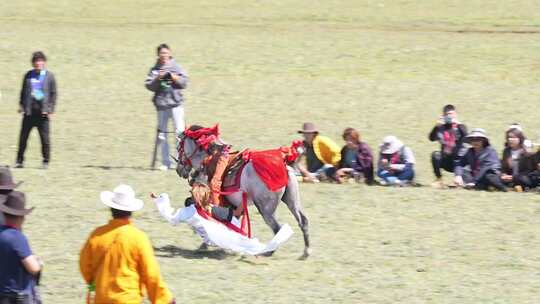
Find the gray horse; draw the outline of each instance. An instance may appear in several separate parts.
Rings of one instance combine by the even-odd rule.
[[[307,258],[310,254],[309,241],[308,220],[302,210],[298,183],[295,174],[291,168],[287,166],[288,174],[288,182],[286,186],[274,192],[270,191],[265,184],[257,174],[251,162],[249,162],[244,168],[241,174],[239,191],[225,196],[232,205],[239,206],[242,202],[242,193],[246,191],[248,199],[248,203],[253,203],[257,208],[267,225],[272,229],[275,235],[279,230],[281,225],[276,221],[275,212],[280,200],[286,204],[296,220],[303,234],[305,246],[302,258]],[[180,177],[187,179],[194,177],[199,173],[206,172],[204,167],[203,160],[208,156],[207,152],[200,148],[194,140],[181,134],[178,138],[179,142],[177,172]],[[191,128],[201,128],[196,125]]]

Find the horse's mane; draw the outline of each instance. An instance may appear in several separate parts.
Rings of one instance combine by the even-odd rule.
[[[187,129],[190,131],[196,131],[203,128],[202,126],[198,125],[192,125]]]

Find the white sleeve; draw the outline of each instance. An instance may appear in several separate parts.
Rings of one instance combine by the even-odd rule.
[[[173,225],[177,225],[178,223],[183,222],[192,217],[194,213],[194,208],[180,208],[176,211],[172,208],[170,204],[170,200],[168,194],[162,192],[154,201],[160,213],[167,221]]]
[[[404,150],[404,155],[405,163],[415,164],[415,159],[414,155],[412,151],[409,147],[405,147]]]

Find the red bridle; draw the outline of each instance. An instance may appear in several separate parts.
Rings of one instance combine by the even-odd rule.
[[[182,137],[179,143],[178,156],[178,161],[183,167],[188,166],[192,168],[193,167],[191,159],[194,156],[198,149],[197,148],[188,156],[185,155],[185,137]]]

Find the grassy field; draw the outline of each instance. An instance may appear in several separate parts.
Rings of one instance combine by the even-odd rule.
[[[271,258],[243,257],[217,250],[195,253],[200,241],[186,226],[172,227],[163,221],[148,198],[149,191],[169,192],[177,206],[188,193],[187,185],[173,172],[148,171],[156,121],[155,112],[143,83],[158,44],[166,41],[191,78],[186,107],[188,123],[221,124],[224,138],[236,147],[269,148],[289,144],[303,121],[314,121],[323,132],[341,143],[339,135],[346,126],[359,128],[365,141],[375,148],[384,135],[395,134],[416,152],[418,181],[426,186],[433,180],[428,154],[438,146],[426,138],[444,103],[454,103],[467,126],[486,128],[497,150],[502,150],[503,133],[508,123],[521,122],[530,138],[539,136],[538,95],[540,88],[540,1],[239,1],[93,1],[45,0],[41,1],[3,1],[0,5],[0,163],[13,165],[21,117],[16,113],[21,77],[28,68],[31,51],[40,49],[49,56],[49,67],[56,75],[59,88],[58,111],[52,122],[52,162],[49,171],[40,170],[39,141],[35,130],[31,137],[25,169],[15,171],[15,179],[26,181],[21,188],[37,208],[24,226],[34,251],[46,260],[43,288],[46,303],[82,303],[85,287],[78,271],[78,252],[92,229],[108,220],[109,213],[99,200],[99,193],[122,182],[131,184],[147,204],[134,220],[153,240],[166,281],[180,303],[299,303],[536,303],[540,288],[539,195],[435,190],[428,187],[396,189],[358,185],[301,184],[304,207],[310,220],[314,255],[308,261],[298,261],[304,245],[298,228],[292,239]],[[272,235],[259,216],[253,216],[255,236],[267,241]],[[278,210],[281,222],[295,223],[284,207]]]

